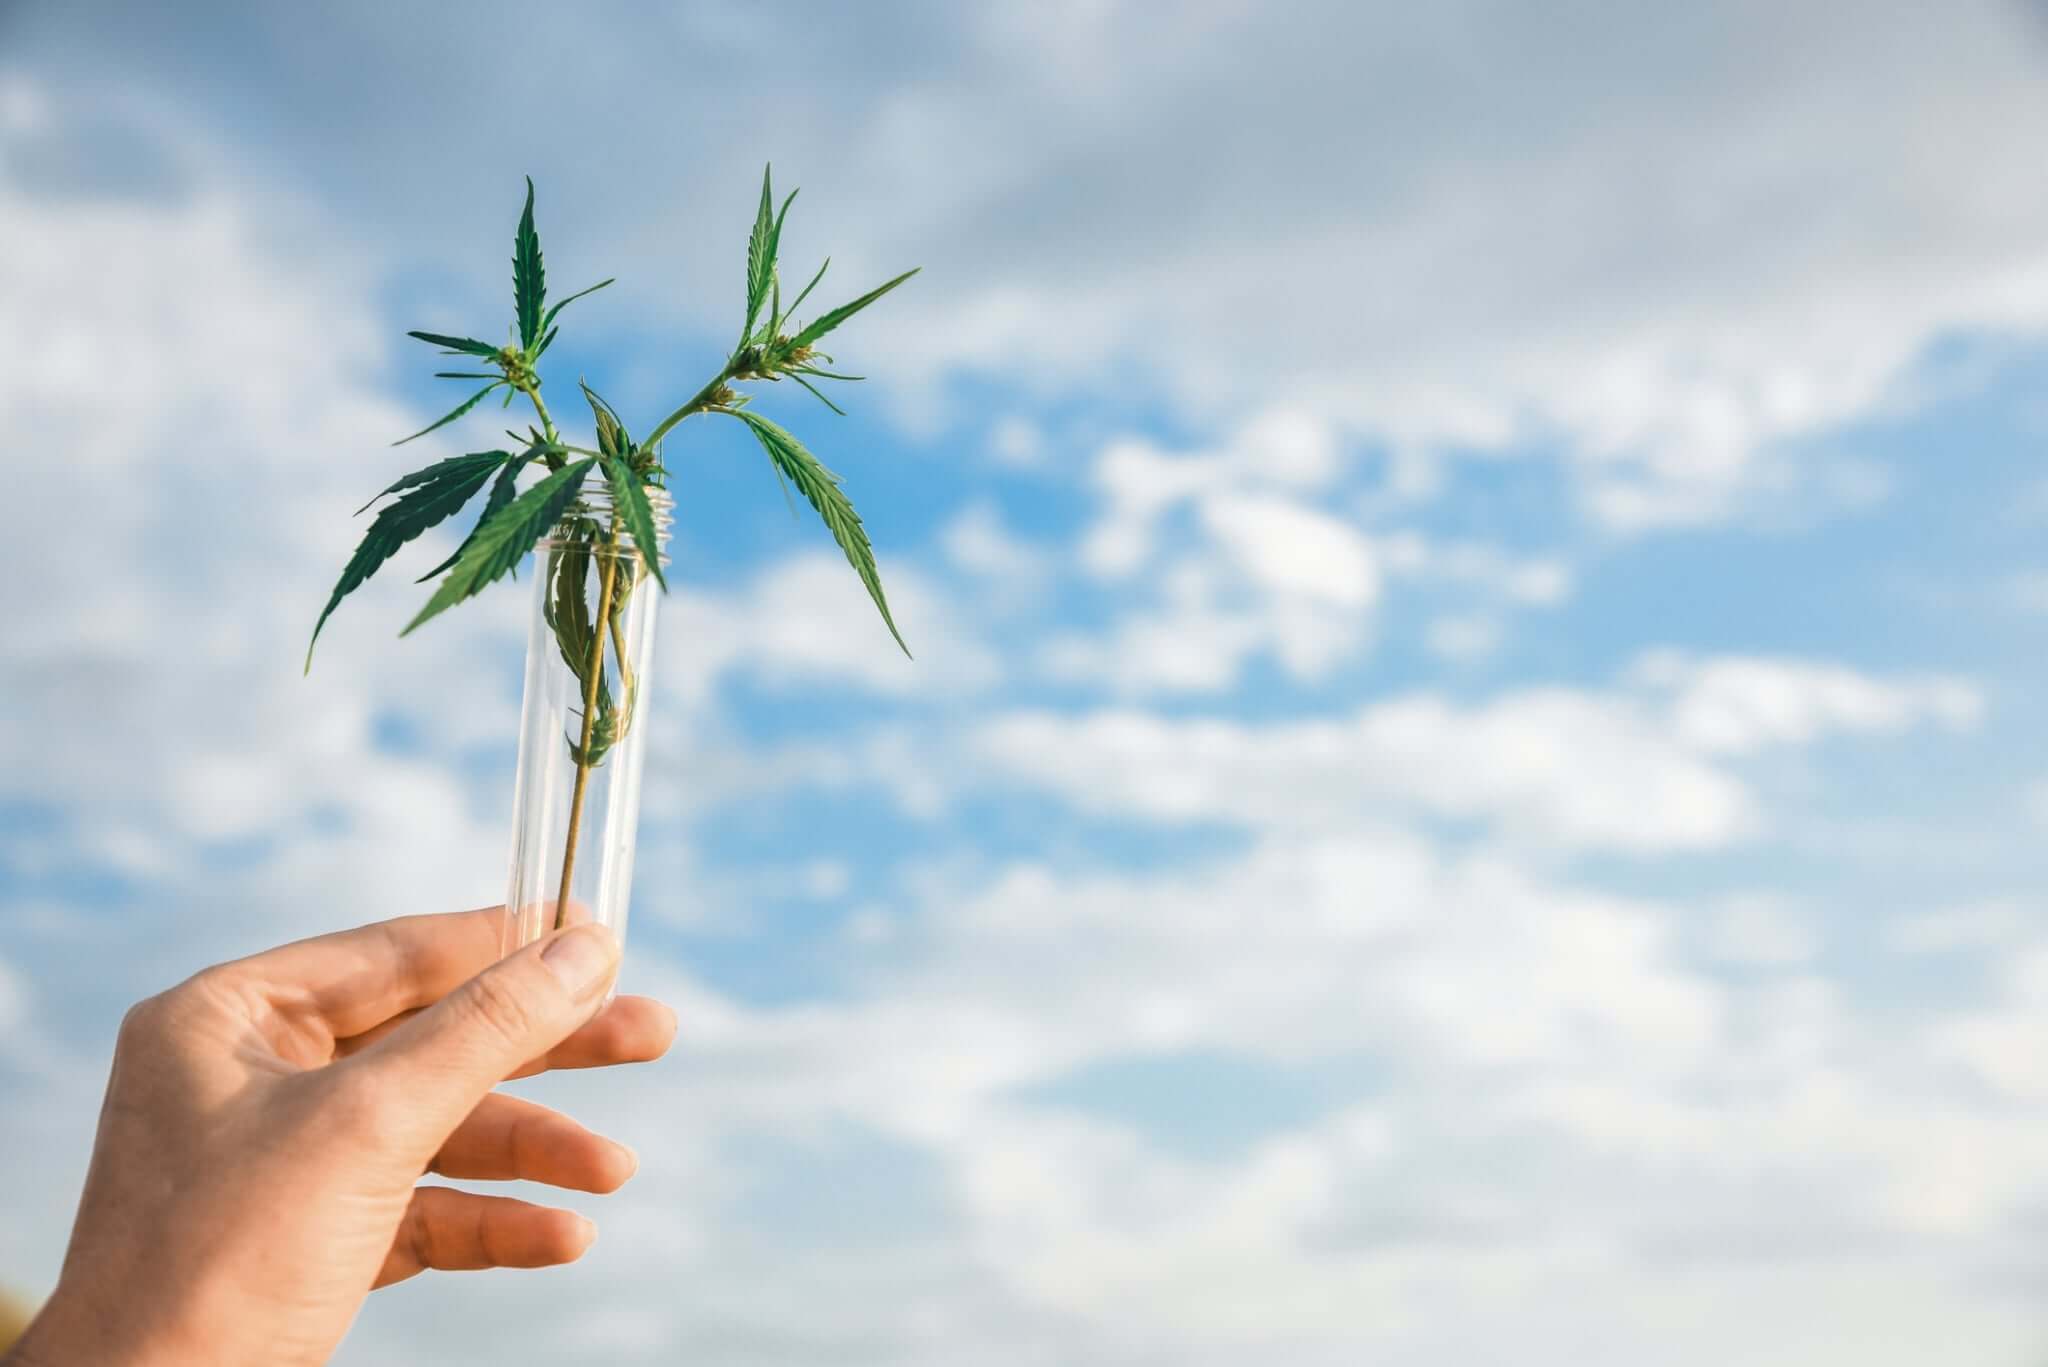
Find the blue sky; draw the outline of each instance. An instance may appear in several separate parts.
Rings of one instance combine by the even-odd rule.
[[[0,550],[14,608],[0,644],[0,1142],[6,1148],[0,1279],[33,1289],[54,1275],[119,1011],[200,964],[324,928],[501,897],[525,601],[507,587],[397,643],[417,590],[392,573],[349,600],[301,681],[302,639],[356,532],[346,514],[409,464],[387,444],[449,403],[403,330],[502,327],[509,232],[531,173],[553,283],[622,282],[576,308],[545,376],[557,395],[586,374],[643,424],[714,368],[734,326],[744,234],[762,162],[801,187],[786,247],[848,293],[913,264],[925,273],[845,332],[840,358],[871,376],[845,419],[780,395],[766,402],[847,477],[918,661],[902,661],[820,529],[790,517],[740,432],[678,431],[677,591],[665,602],[626,986],[674,1001],[684,1038],[656,1069],[528,1085],[638,1147],[644,1169],[584,1265],[544,1276],[421,1280],[372,1301],[341,1361],[813,1364],[1664,1363],[2038,1363],[2048,1107],[2048,740],[2037,718],[2048,624],[2048,211],[2036,136],[2048,113],[2048,29],[2019,6],[1406,6],[1065,0],[1039,5],[416,7],[10,7],[0,22],[0,400],[22,508]],[[487,442],[489,418],[447,432],[435,455]]]

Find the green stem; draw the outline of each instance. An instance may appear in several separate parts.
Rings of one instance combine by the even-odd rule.
[[[533,405],[542,424],[544,436],[551,445],[563,445],[536,384],[522,389]],[[559,455],[549,453],[544,459],[552,471],[562,469],[564,462]]]
[[[643,449],[652,451],[667,433],[686,418],[712,405],[720,389],[739,374],[736,357],[690,400],[662,421],[640,444]]]
[[[614,656],[618,664],[620,679],[620,694],[622,711],[619,722],[621,739],[625,733],[624,728],[630,725],[632,714],[631,703],[633,699],[634,679],[629,665],[621,627],[615,614],[609,620],[609,632],[613,647]]]
[[[591,766],[590,757],[597,707],[597,695],[601,680],[606,631],[601,628],[593,633],[592,655],[586,671],[581,739],[576,758],[576,767],[554,927],[560,929],[567,925],[567,914],[583,809]],[[612,526],[609,552],[603,555],[597,622],[609,622],[618,561],[620,522],[615,515]]]

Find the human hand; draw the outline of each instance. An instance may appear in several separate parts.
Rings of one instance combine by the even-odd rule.
[[[563,930],[499,962],[501,909],[393,920],[301,942],[210,969],[132,1009],[123,1022],[77,1221],[56,1291],[6,1363],[13,1367],[293,1366],[327,1361],[369,1290],[424,1271],[547,1266],[576,1260],[595,1236],[591,1224],[572,1212],[415,1182],[427,1171],[461,1179],[524,1180],[593,1193],[617,1190],[638,1166],[631,1151],[538,1104],[491,1090],[505,1077],[658,1058],[676,1029],[672,1012],[647,998],[622,997],[596,1012],[619,961],[617,940],[601,925]]]

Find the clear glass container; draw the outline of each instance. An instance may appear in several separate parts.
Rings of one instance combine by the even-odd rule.
[[[559,926],[596,920],[624,939],[632,881],[658,591],[643,555],[615,517],[609,491],[593,480],[536,549],[513,823],[512,856],[502,952],[511,953]],[[665,491],[649,489],[660,542],[665,551],[672,505]]]

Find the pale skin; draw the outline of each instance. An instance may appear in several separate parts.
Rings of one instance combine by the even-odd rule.
[[[658,1059],[675,1033],[674,1014],[649,998],[621,997],[598,1009],[618,966],[618,943],[603,926],[574,925],[499,961],[500,910],[394,920],[298,943],[210,969],[134,1008],[123,1022],[81,1204],[58,1284],[44,1310],[0,1367],[255,1367],[326,1363],[370,1290],[434,1269],[534,1268],[573,1262],[590,1246],[596,1230],[578,1213],[421,1183],[424,1173],[479,1180],[523,1179],[569,1190],[611,1193],[634,1174],[632,1151],[541,1105],[492,1090],[508,1076]]]

